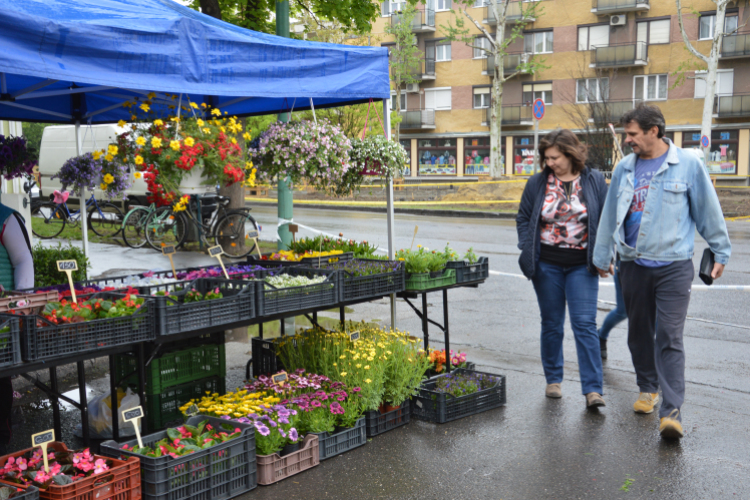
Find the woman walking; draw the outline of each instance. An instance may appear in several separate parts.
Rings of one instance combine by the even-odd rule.
[[[600,214],[606,198],[607,186],[602,174],[585,166],[586,149],[569,129],[558,129],[546,135],[539,143],[539,154],[545,166],[542,172],[530,178],[525,188],[516,221],[521,254],[519,264],[525,276],[532,280],[541,311],[541,357],[547,383],[546,397],[562,398],[561,385],[563,378],[563,341],[566,302],[568,307],[572,329],[575,337],[582,390],[589,408],[604,406],[601,356],[596,321],[599,275],[592,263],[593,251]]]

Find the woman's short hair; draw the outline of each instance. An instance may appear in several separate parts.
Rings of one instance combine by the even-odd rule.
[[[574,133],[567,129],[557,129],[545,135],[540,141],[539,148],[540,161],[544,163],[544,157],[546,149],[554,146],[571,161],[573,173],[578,173],[584,170],[587,157],[587,151],[586,146],[582,144]]]

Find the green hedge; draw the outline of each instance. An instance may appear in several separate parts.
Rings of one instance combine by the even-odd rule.
[[[73,245],[69,243],[65,248],[59,242],[57,247],[43,247],[40,242],[32,248],[32,254],[34,263],[35,279],[35,287],[44,287],[52,285],[65,284],[67,281],[65,274],[57,270],[56,261],[61,260],[77,260],[79,271],[73,272],[73,281],[86,281],[85,269],[90,266],[90,262],[85,256],[82,248]]]

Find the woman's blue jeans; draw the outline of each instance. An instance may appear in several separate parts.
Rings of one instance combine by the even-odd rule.
[[[567,302],[571,325],[576,343],[580,376],[583,394],[594,392],[603,394],[602,365],[596,321],[599,277],[589,273],[585,265],[570,267],[563,267],[539,261],[533,282],[541,312],[541,356],[547,384],[561,383],[563,379],[563,345],[565,314],[565,306]]]
[[[608,338],[611,330],[618,324],[627,318],[619,275],[619,266],[620,264],[619,259],[615,265],[613,280],[614,278],[614,282],[616,295],[616,307],[608,313],[599,331],[599,339],[606,341]]]

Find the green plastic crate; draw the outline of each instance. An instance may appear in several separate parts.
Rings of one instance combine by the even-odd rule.
[[[146,402],[145,409],[149,433],[170,426],[181,425],[185,419],[179,408],[193,399],[199,399],[209,393],[218,393],[222,395],[226,393],[226,382],[225,377],[211,377],[168,389],[161,394],[151,395],[146,395]]]
[[[408,291],[422,291],[452,285],[456,283],[456,273],[454,269],[445,269],[440,277],[431,278],[429,273],[411,273],[406,279],[406,285],[405,289]]]
[[[205,344],[199,346],[177,351],[166,353],[155,359],[145,368],[146,374],[146,394],[160,394],[169,388],[213,376],[226,377],[225,344]],[[137,384],[137,359],[136,355],[126,354],[117,357],[118,382],[130,384]]]

